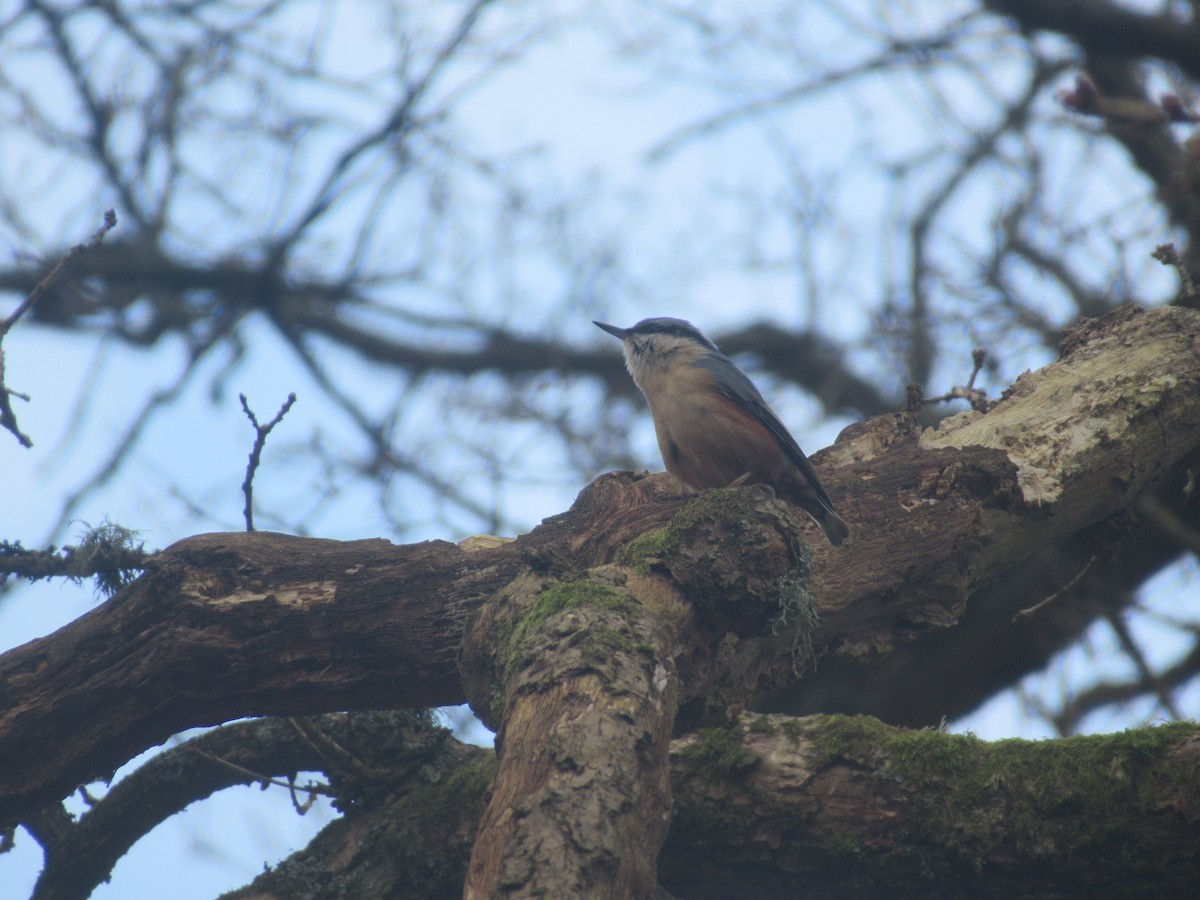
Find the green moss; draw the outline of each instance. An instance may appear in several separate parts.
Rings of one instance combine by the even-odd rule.
[[[798,676],[815,667],[815,649],[813,636],[820,622],[820,617],[816,610],[815,598],[808,589],[805,578],[793,573],[787,573],[776,580],[772,587],[770,600],[778,606],[779,612],[771,623],[772,633],[776,635],[790,631],[792,637],[791,658],[793,672]]]
[[[912,807],[905,815],[903,846],[929,849],[915,852],[913,862],[932,875],[950,864],[981,872],[1002,842],[1022,857],[1051,859],[1072,853],[1114,857],[1131,872],[1147,865],[1144,843],[1133,853],[1120,838],[1147,813],[1161,811],[1165,800],[1178,797],[1179,786],[1193,782],[1186,757],[1173,762],[1165,752],[1198,731],[1195,723],[1178,723],[1111,734],[1042,741],[1012,739],[988,743],[970,735],[952,735],[930,729],[915,731],[893,728],[868,717],[810,717],[801,727],[816,751],[816,764],[858,763],[872,768],[911,798]],[[1182,800],[1192,815],[1200,814],[1200,797]]]
[[[682,759],[695,768],[706,778],[722,780],[727,779],[753,766],[757,758],[743,747],[741,735],[736,727],[702,729],[696,733],[696,739],[685,747],[681,753]]]
[[[700,521],[709,521],[731,517],[745,518],[756,513],[756,505],[762,497],[745,488],[738,487],[709,490],[695,496],[675,517],[681,527],[687,527]],[[766,488],[759,487],[760,492]]]
[[[810,742],[815,754],[814,762],[818,765],[829,764],[844,760],[866,764],[878,757],[880,743],[893,735],[898,730],[873,718],[862,716],[830,715],[817,715],[798,720],[793,727]]]
[[[655,561],[674,555],[674,550],[694,529],[714,522],[744,519],[756,514],[753,498],[741,488],[710,490],[694,496],[675,514],[667,527],[641,536],[630,542],[620,555],[619,562],[646,575]]]
[[[988,745],[973,735],[950,734],[927,728],[913,731],[896,731],[882,743],[882,750],[888,761],[889,769],[908,779],[921,780],[943,779],[968,774]]]
[[[625,546],[619,556],[620,563],[644,575],[649,574],[652,562],[666,556],[678,540],[678,531],[670,525],[666,528],[641,535]]]
[[[639,609],[639,605],[626,594],[612,587],[589,580],[556,583],[540,593],[528,610],[521,618],[521,624],[527,628],[533,628],[560,613],[569,609],[587,606],[596,607],[618,612],[625,616]]]
[[[557,582],[540,593],[524,613],[513,620],[509,633],[504,641],[505,681],[526,665],[529,639],[551,618],[571,609],[582,608],[594,608],[616,613],[623,618],[628,618],[640,612],[640,605],[628,595],[612,587],[589,580]],[[613,629],[595,629],[589,637],[599,648],[608,645],[628,650],[633,646],[623,635]]]
[[[437,809],[445,811],[457,811],[469,804],[482,811],[485,794],[494,777],[497,765],[495,754],[490,754],[458,766],[437,792]],[[457,818],[458,812],[450,812]]]
[[[747,725],[747,729],[749,733],[758,734],[765,734],[769,735],[784,730],[786,725],[790,720],[775,720],[765,715],[763,716],[755,716],[749,719]]]
[[[1085,817],[1095,837],[1109,828],[1109,815],[1100,815],[1107,810],[1122,816],[1156,810],[1166,791],[1190,782],[1185,759],[1172,764],[1163,753],[1197,731],[1194,723],[1181,722],[1105,735],[1085,736],[1039,742],[1009,740],[987,745],[983,775],[989,784],[1018,775],[1025,789],[1028,803],[1036,814],[1047,815],[1086,809],[1095,813]],[[1200,806],[1200,799],[1193,797],[1193,803]]]

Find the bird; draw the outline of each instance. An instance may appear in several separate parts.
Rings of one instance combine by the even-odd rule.
[[[627,329],[594,320],[595,325],[621,340],[627,369],[649,404],[661,453],[668,472],[691,491],[745,484],[767,484],[782,498],[800,507],[816,522],[832,545],[839,546],[849,535],[849,527],[836,512],[810,461],[746,374],[694,325],[677,317],[646,318]]]

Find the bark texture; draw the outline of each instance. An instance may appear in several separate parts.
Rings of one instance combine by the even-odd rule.
[[[500,763],[475,844],[467,884],[466,897],[529,896],[536,890],[548,896],[650,897],[656,886],[655,854],[645,852],[664,840],[671,807],[667,751],[678,700],[671,644],[651,614],[626,592],[588,580],[539,590],[532,584],[524,585],[536,597],[531,605],[506,593],[499,598],[501,608],[523,610],[502,633],[505,690],[497,743]],[[475,642],[489,643],[496,630],[475,629],[463,650],[468,658],[492,654]]]
[[[161,552],[144,575],[112,600],[58,632],[0,656],[0,823],[59,820],[45,806],[183,728],[248,716],[451,704],[467,699],[500,733],[498,770],[474,852],[469,891],[475,896],[584,894],[649,896],[655,888],[654,864],[670,812],[667,743],[669,733],[728,722],[753,695],[794,681],[814,657],[831,652],[869,661],[898,642],[956,621],[968,595],[1029,559],[1045,544],[1086,532],[1094,542],[1113,544],[1120,532],[1110,524],[1144,488],[1200,447],[1200,314],[1184,309],[1122,310],[1073,332],[1058,363],[1022,377],[989,412],[964,414],[926,433],[906,414],[878,417],[848,430],[814,462],[853,535],[848,545],[833,551],[806,520],[762,488],[738,488],[685,498],[666,476],[608,475],[584,489],[572,509],[513,541],[394,546],[382,540],[340,543],[262,534],[201,535]]]
[[[675,819],[661,860],[661,881],[670,892],[687,898],[835,896],[840,897],[1164,897],[1189,895],[1200,872],[1195,848],[1200,828],[1200,725],[1181,723],[1116,734],[1043,741],[982,741],[972,736],[893,728],[868,717],[747,717],[735,725],[691,735],[672,744]]]
[[[381,540],[336,542],[261,533],[196,535],[165,550],[139,580],[108,602],[55,633],[0,655],[0,819],[66,795],[78,785],[108,775],[126,760],[185,728],[216,724],[248,715],[295,715],[349,709],[423,707],[462,702],[455,662],[463,621],[480,591],[488,590],[488,573],[464,566],[465,555],[453,544],[435,541],[400,548]],[[451,597],[443,591],[452,584],[460,588]]]
[[[777,898],[1014,897],[1187,897],[1200,875],[1200,858],[1194,853],[1200,822],[1200,725],[1185,723],[1061,741],[981,741],[971,736],[893,728],[866,717],[818,716],[803,718],[745,715],[733,724],[696,731],[670,743],[671,781],[675,812],[659,861],[660,889],[683,898]],[[493,754],[445,738],[432,755],[421,749],[427,738],[395,751],[397,760],[408,761],[418,752],[424,764],[395,789],[373,791],[373,803],[354,805],[306,849],[232,897],[313,900],[333,896],[461,897],[467,867],[466,852],[486,792]]]

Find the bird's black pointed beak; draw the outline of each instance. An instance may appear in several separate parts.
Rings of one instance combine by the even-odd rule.
[[[623,341],[628,336],[629,330],[601,322],[594,321],[593,324],[605,331]]]

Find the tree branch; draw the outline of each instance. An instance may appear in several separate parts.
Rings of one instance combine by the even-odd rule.
[[[891,728],[871,719],[817,716],[803,719],[745,716],[735,726],[696,734],[671,744],[675,815],[660,864],[661,883],[671,892],[688,898],[834,896],[849,898],[944,896],[992,898],[1086,896],[1124,897],[1187,896],[1200,873],[1200,860],[1194,852],[1195,823],[1200,812],[1200,725],[1183,723],[1116,734],[1051,741],[1006,740],[989,744],[972,736]]]
[[[1169,13],[1148,15],[1102,0],[1060,0],[1052,4],[1036,0],[985,0],[985,5],[996,13],[1012,17],[1024,30],[1045,30],[1059,33],[1075,41],[1090,53],[1136,57],[1155,57],[1170,61],[1194,79],[1200,80],[1200,32],[1194,22]]]
[[[113,787],[95,806],[53,840],[44,841],[46,864],[34,890],[34,900],[62,900],[85,897],[109,877],[114,866],[137,841],[163,821],[220,790],[261,780],[248,772],[271,777],[294,777],[298,771],[324,771],[332,774],[335,784],[343,785],[342,770],[300,738],[284,719],[269,718],[229,725],[190,740],[157,755]],[[412,760],[421,765],[431,756],[431,745],[440,746],[447,734],[433,727],[427,716],[410,713],[379,713],[317,716],[312,728],[382,766],[373,788],[385,791],[390,773]],[[352,797],[346,796],[343,806],[349,809]]]
[[[532,577],[543,586],[526,594],[531,603],[556,585],[597,579],[592,569],[620,562],[607,581],[652,611],[659,628],[681,627],[686,637],[651,638],[646,659],[676,653],[682,722],[690,723],[743,703],[753,693],[795,680],[794,631],[763,637],[763,621],[788,595],[809,604],[822,621],[811,641],[817,655],[834,650],[857,659],[877,658],[896,642],[953,623],[970,591],[998,578],[1048,544],[1065,538],[1124,509],[1153,479],[1200,446],[1200,312],[1171,308],[1142,312],[1128,308],[1084,324],[1065,343],[1063,360],[1023,377],[985,414],[969,412],[924,433],[904,415],[882,417],[847,430],[832,448],[814,458],[831,495],[855,530],[853,542],[836,552],[787,506],[756,487],[712,492],[686,499],[666,476],[601,477],[582,493],[571,510],[516,540],[473,553],[443,541],[396,547],[385,541],[325,542],[269,534],[216,534],[191,537],[162,552],[136,582],[109,602],[55,633],[0,656],[0,822],[13,820],[110,771],[130,757],[188,726],[212,724],[245,715],[314,713],[340,709],[419,707],[460,702],[470,692],[478,709],[503,721],[521,691],[513,692],[511,639],[485,651],[482,659],[461,659],[467,627],[477,627],[485,611],[519,606],[498,600]],[[666,626],[661,609],[696,610],[698,626]],[[459,668],[477,678],[468,692]],[[811,578],[800,562],[812,552]]]
[[[88,241],[73,246],[61,257],[57,263],[29,292],[25,298],[10,315],[0,321],[0,426],[12,432],[23,446],[32,448],[32,441],[20,431],[9,400],[9,396],[18,396],[26,400],[30,398],[8,388],[5,382],[5,370],[3,340],[16,323],[50,288],[61,276],[71,262],[80,255],[99,246],[107,232],[117,225],[116,213],[110,209],[105,212],[103,223]]]
[[[835,896],[849,898],[960,896],[999,898],[1103,894],[1107,897],[1186,896],[1200,874],[1194,824],[1200,816],[1200,728],[1192,722],[1060,741],[982,741],[971,736],[892,728],[865,717],[817,716],[801,719],[744,715],[732,724],[680,737],[669,745],[674,815],[658,865],[662,888],[687,898]],[[494,762],[488,750],[463,746],[436,728],[388,746],[395,758],[422,762],[404,782],[372,789],[373,804],[352,807],[303,850],[258,878],[232,897],[321,900],[335,877],[346,895],[462,897],[466,861]],[[372,759],[385,766],[386,753]]]

